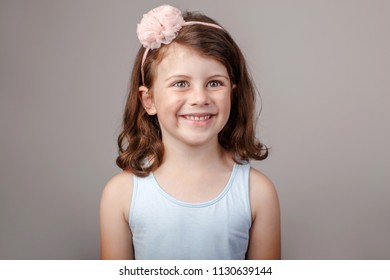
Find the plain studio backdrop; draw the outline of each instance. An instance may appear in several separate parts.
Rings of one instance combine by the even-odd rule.
[[[136,25],[151,8],[167,3],[184,10],[200,10],[215,19],[227,29],[242,48],[262,98],[262,112],[257,126],[259,138],[271,148],[269,159],[252,164],[271,178],[278,190],[282,214],[282,253],[284,259],[390,259],[390,253],[390,171],[390,134],[388,122],[390,118],[390,1],[309,1],[221,1],[200,0],[196,1],[91,1],[0,0],[0,259],[99,259],[99,202],[102,189],[111,176],[120,171],[115,164],[117,153],[116,139],[118,134],[133,61],[140,44],[136,36]]]

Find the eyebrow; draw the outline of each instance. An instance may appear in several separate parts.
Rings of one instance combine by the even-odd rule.
[[[175,78],[176,80],[177,78],[184,79],[190,79],[191,77],[192,76],[182,75],[172,75],[165,79],[165,81],[167,81]],[[222,74],[217,74],[213,75],[206,78],[208,79],[223,78],[229,81],[230,79],[229,77]]]
[[[180,78],[180,79],[184,78],[185,79],[189,79],[190,77],[191,76],[181,75],[172,75],[165,79],[165,81],[167,81],[176,78],[174,79]]]

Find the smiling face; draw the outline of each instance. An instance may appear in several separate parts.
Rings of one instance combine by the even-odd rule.
[[[231,102],[230,96],[232,87],[226,67],[215,59],[203,56],[188,47],[173,43],[167,49],[161,62],[155,68],[155,78],[152,89],[141,86],[140,91],[144,108],[151,115],[157,114],[160,125],[164,145],[177,145],[184,144],[189,146],[214,145],[218,145],[218,134],[226,124],[229,117]]]

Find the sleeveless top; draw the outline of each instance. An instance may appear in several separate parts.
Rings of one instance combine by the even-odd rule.
[[[249,199],[249,164],[242,165],[234,164],[228,183],[220,194],[210,201],[199,203],[189,203],[177,200],[162,189],[158,184],[152,173],[143,178],[134,176],[134,185],[129,217],[129,224],[132,234],[135,259],[163,259],[168,260],[191,259],[205,260],[210,259],[228,259],[239,260],[244,259],[247,251],[251,224],[251,213]]]

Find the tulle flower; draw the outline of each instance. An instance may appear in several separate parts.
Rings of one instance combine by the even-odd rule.
[[[165,44],[169,44],[177,35],[177,33],[182,27],[185,23],[180,10],[174,7],[168,5],[164,5],[156,8],[143,15],[141,22],[137,26],[137,34],[140,41],[143,46],[147,49],[156,49],[160,47],[162,43]]]

